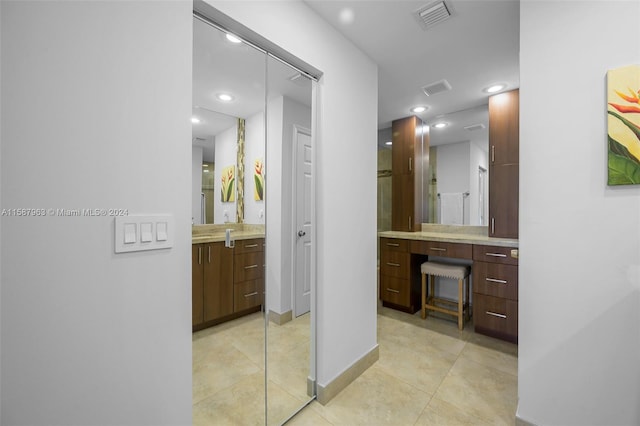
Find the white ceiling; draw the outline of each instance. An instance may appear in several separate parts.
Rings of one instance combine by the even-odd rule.
[[[284,96],[311,107],[311,81],[290,67],[272,58],[267,58],[264,53],[244,43],[235,44],[228,41],[225,33],[197,19],[194,19],[193,36],[193,99],[192,116],[198,118],[201,122],[192,124],[192,145],[204,147],[204,157],[206,161],[213,161],[215,151],[214,136],[236,125],[237,118],[248,118],[264,110],[265,102],[265,86],[268,90],[267,99]],[[230,102],[222,102],[215,97],[220,93],[229,93],[235,98]],[[300,78],[291,80],[295,75]]]
[[[482,90],[495,82],[507,83],[507,90],[519,88],[519,0],[444,0],[453,16],[425,31],[412,13],[424,6],[435,3],[431,0],[419,1],[392,0],[378,1],[363,0],[352,1],[303,0],[308,5],[378,64],[379,75],[378,94],[378,129],[387,129],[393,120],[412,115],[410,108],[419,105],[429,106],[428,110],[417,115],[429,124],[443,119],[451,124],[445,129],[431,129],[430,145],[486,138],[486,131],[468,132],[460,129],[481,119],[488,128],[486,109],[475,107],[486,106],[489,95]],[[445,79],[452,85],[452,90],[428,96],[422,92],[421,87]],[[341,15],[354,18],[350,21],[341,20]],[[469,111],[449,115],[454,112],[469,109]]]

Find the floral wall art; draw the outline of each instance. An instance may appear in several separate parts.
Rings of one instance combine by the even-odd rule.
[[[223,168],[221,178],[221,202],[235,202],[235,166],[231,165]]]
[[[264,186],[265,182],[264,175],[264,163],[262,159],[263,158],[259,158],[254,161],[254,179],[255,185],[254,196],[254,200],[259,201],[264,201]]]
[[[640,184],[640,65],[631,65],[608,71],[607,78],[608,83],[607,96],[608,136],[608,185],[619,185]]]

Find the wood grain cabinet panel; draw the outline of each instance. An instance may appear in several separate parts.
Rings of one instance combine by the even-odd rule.
[[[483,262],[476,261],[473,265],[473,284],[475,292],[496,297],[514,300],[518,301],[518,266]]]
[[[473,315],[476,332],[486,334],[513,342],[517,342],[518,330],[518,305],[517,301],[480,294],[474,293]]]
[[[252,239],[236,241],[234,257],[234,304],[233,308],[235,313],[241,312],[258,307],[263,304],[264,296],[264,279],[265,273],[264,250],[264,238]]]
[[[445,257],[467,259],[472,259],[472,244],[457,243],[430,241],[410,241],[410,249],[411,253],[415,253],[427,255]]]
[[[380,238],[380,244],[381,250],[408,252],[409,241],[404,239],[400,239]]]
[[[519,90],[514,90],[489,97],[489,143],[490,147],[489,178],[489,235],[493,237],[518,238],[519,158]]]
[[[263,278],[236,283],[234,286],[234,312],[240,312],[261,305],[264,292],[264,281]]]
[[[199,244],[195,245],[192,245],[192,326],[200,325],[203,321],[203,275],[204,271],[202,261],[202,256],[203,244]]]
[[[511,252],[516,249],[510,247],[479,245],[473,245],[473,260],[478,261],[494,263],[500,263],[514,265],[518,265],[518,258],[512,257]]]

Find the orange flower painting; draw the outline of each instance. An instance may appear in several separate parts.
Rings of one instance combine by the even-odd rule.
[[[640,184],[640,65],[632,65],[608,71],[608,112],[608,185],[617,185]]]
[[[259,201],[264,200],[264,186],[265,182],[264,175],[264,164],[262,159],[256,159],[254,162],[254,180],[255,184],[254,195],[254,200]]]
[[[231,165],[222,169],[221,184],[221,202],[235,202],[235,166]]]

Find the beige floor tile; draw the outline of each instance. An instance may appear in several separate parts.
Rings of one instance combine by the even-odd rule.
[[[250,376],[232,386],[217,393],[193,405],[193,426],[209,426],[214,425],[219,426],[256,425],[264,425],[265,421],[264,404],[264,376],[261,372]]]
[[[506,373],[460,357],[456,362],[433,397],[448,403],[463,411],[493,424],[513,424],[517,402],[517,377],[511,374]]]
[[[267,416],[269,425],[280,425],[294,413],[299,410],[303,406],[305,402],[301,401],[290,394],[288,390],[279,385],[269,381],[267,404]]]
[[[490,425],[491,423],[485,422],[469,413],[439,399],[434,396],[421,415],[415,425],[420,426],[475,426]]]
[[[394,343],[400,347],[413,348],[418,351],[428,350],[428,348],[435,348],[457,356],[462,350],[466,342],[463,340],[420,327],[417,327],[409,323],[398,321],[398,324],[390,325],[388,333],[384,332],[378,335],[379,342],[384,341]]]
[[[333,424],[319,414],[317,409],[313,409],[312,406],[314,404],[320,405],[316,402],[313,402],[312,404],[306,407],[287,423],[286,422],[286,426],[333,426]]]
[[[257,373],[263,374],[263,370],[242,353],[231,346],[223,348],[218,346],[204,356],[200,356],[201,360],[199,363],[194,362],[193,367],[193,374],[192,397],[194,404],[220,391],[236,384]]]
[[[309,359],[310,351],[308,343],[303,343],[286,350],[269,347],[267,362],[267,372],[268,378],[285,389],[292,395],[302,402],[308,401],[309,397],[307,394],[307,379],[309,375],[310,367]]]
[[[393,377],[374,365],[367,370],[326,405],[313,404],[311,408],[318,411],[320,415],[334,425],[413,425],[430,400],[430,395],[411,386]]]
[[[431,395],[434,394],[456,360],[457,356],[446,351],[433,347],[421,345],[421,349],[417,350],[412,347],[402,346],[386,339],[381,339],[379,344],[380,350],[380,357],[376,366],[390,375],[403,381]]]
[[[461,353],[459,358],[467,359],[482,365],[493,368],[512,375],[517,376],[518,371],[517,368],[517,356],[498,350],[489,348],[468,342]]]

